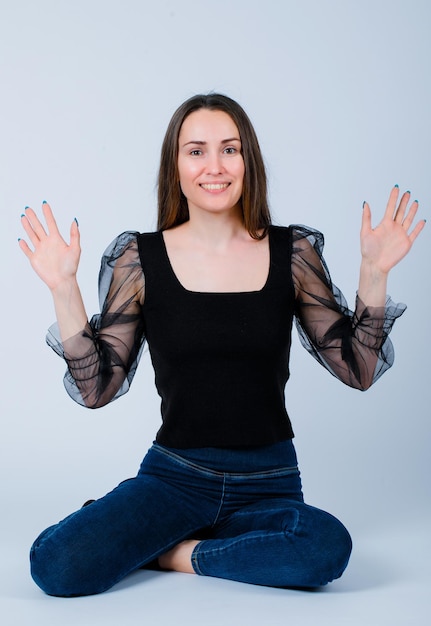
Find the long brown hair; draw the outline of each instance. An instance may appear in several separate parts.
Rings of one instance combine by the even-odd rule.
[[[205,109],[221,111],[229,115],[236,125],[240,134],[245,170],[241,203],[244,225],[253,238],[259,239],[264,237],[271,222],[271,218],[267,198],[267,181],[264,163],[256,134],[250,120],[244,110],[236,101],[222,94],[212,93],[207,95],[196,95],[187,100],[176,110],[171,119],[166,132],[162,146],[161,157],[158,179],[158,229],[163,230],[177,226],[189,220],[189,213],[187,201],[180,187],[177,161],[178,157],[178,139],[183,122],[192,113],[200,109]]]

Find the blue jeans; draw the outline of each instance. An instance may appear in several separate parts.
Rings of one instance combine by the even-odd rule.
[[[176,450],[154,444],[145,457],[136,477],[125,481],[104,497],[79,510],[43,532],[31,548],[31,566],[33,579],[48,594],[58,596],[79,596],[104,592],[139,567],[150,566],[162,554],[186,538],[202,539],[192,553],[192,565],[197,574],[277,587],[318,587],[340,576],[348,563],[351,550],[351,539],[345,527],[332,515],[304,503],[294,446],[289,440],[274,445],[245,450],[212,448]]]

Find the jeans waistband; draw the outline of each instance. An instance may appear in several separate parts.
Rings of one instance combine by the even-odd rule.
[[[290,439],[266,446],[239,448],[214,448],[210,447],[181,449],[167,447],[157,443],[153,444],[154,449],[171,453],[184,460],[210,470],[218,472],[228,472],[243,473],[267,471],[285,468],[297,468],[296,452],[292,440]]]

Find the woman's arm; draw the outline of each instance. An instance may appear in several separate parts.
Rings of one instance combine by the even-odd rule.
[[[424,225],[423,220],[408,234],[418,207],[415,202],[404,218],[409,197],[404,194],[397,211],[394,210],[399,191],[395,187],[391,193],[386,213],[381,223],[375,230],[371,230],[371,217],[368,205],[364,204],[364,214],[361,235],[362,259],[360,281],[355,310],[350,311],[342,293],[332,282],[322,254],[323,248],[323,235],[304,227],[293,227],[292,258],[292,273],[296,294],[296,321],[301,341],[308,351],[334,375],[348,385],[365,391],[374,382],[393,364],[393,348],[388,336],[394,322],[405,310],[405,305],[395,305],[386,295],[387,275],[391,268],[406,255]]]
[[[47,225],[47,231],[42,225],[36,214],[31,208],[27,208],[21,219],[25,231],[33,247],[32,251],[24,239],[19,240],[20,247],[29,260],[33,269],[50,290],[53,298],[57,320],[63,342],[80,331],[87,325],[87,316],[76,277],[81,252],[79,230],[77,220],[73,221],[70,231],[70,244],[66,243],[60,234],[50,206],[44,201],[42,209]]]
[[[33,252],[23,240],[19,243],[37,273],[50,289],[53,296],[57,315],[57,324],[51,328],[47,338],[48,344],[66,361],[68,368],[64,380],[67,391],[76,402],[91,408],[102,406],[126,392],[134,375],[144,343],[142,307],[144,296],[144,279],[137,246],[137,233],[122,233],[109,247],[103,257],[99,280],[100,314],[94,316],[88,321],[76,279],[76,275],[79,259],[79,234],[76,222],[72,224],[70,245],[66,244],[59,233],[49,206],[44,204],[43,211],[47,222],[48,233],[44,229],[33,210],[27,209],[23,221],[24,227],[34,248]]]
[[[373,229],[371,223],[371,212],[368,203],[364,202],[361,235],[361,248],[362,258],[358,294],[359,298],[368,306],[384,306],[386,298],[387,277],[390,271],[410,250],[415,240],[425,225],[425,220],[420,220],[411,231],[412,225],[418,209],[418,202],[416,201],[408,208],[410,197],[410,192],[404,193],[398,206],[396,207],[399,194],[398,186],[395,186],[391,191],[384,216],[379,225]]]

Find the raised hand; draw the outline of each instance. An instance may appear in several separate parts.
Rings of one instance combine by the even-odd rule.
[[[373,229],[371,222],[371,212],[368,203],[364,203],[361,233],[361,249],[363,261],[371,266],[376,271],[386,274],[409,252],[415,240],[426,224],[425,220],[421,220],[412,228],[413,223],[418,209],[418,202],[414,201],[409,208],[410,192],[404,192],[398,205],[399,190],[397,185],[391,191],[384,216],[380,223]]]
[[[52,211],[48,203],[44,202],[42,206],[42,210],[46,223],[46,230],[34,211],[30,208],[26,208],[25,213],[21,218],[23,227],[33,248],[32,250],[24,239],[19,239],[19,246],[29,260],[33,269],[52,291],[63,283],[75,277],[79,263],[81,249],[78,225],[75,219],[72,224],[70,231],[70,244],[66,243],[59,231]]]

